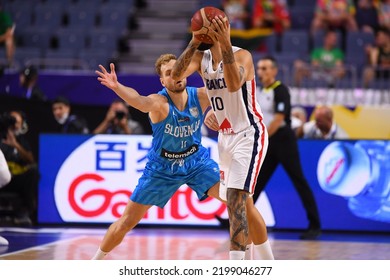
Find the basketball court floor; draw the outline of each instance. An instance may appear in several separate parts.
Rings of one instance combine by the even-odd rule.
[[[126,236],[122,244],[109,255],[107,259],[118,260],[126,260],[130,259],[143,260],[221,260],[228,259],[229,236],[227,229],[213,228],[158,228],[142,227],[135,229]],[[61,228],[57,227],[41,228],[24,228],[2,227],[0,231],[0,235],[9,241],[9,246],[0,246],[0,260],[88,260],[93,256],[101,241],[107,228]],[[304,241],[299,239],[299,232],[293,231],[276,231],[270,230],[269,237],[273,248],[275,259],[284,260],[390,260],[390,234],[376,234],[324,232],[317,241]]]

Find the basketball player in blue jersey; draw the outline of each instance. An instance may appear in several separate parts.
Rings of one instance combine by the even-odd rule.
[[[209,50],[200,51],[201,43],[194,36],[187,47],[177,61],[171,74],[174,80],[179,81],[197,71],[203,79],[217,122],[216,128],[219,132],[218,146],[220,160],[219,164],[221,176],[220,197],[227,200],[230,229],[230,259],[244,259],[248,241],[248,232],[261,234],[251,235],[255,250],[263,255],[263,258],[273,259],[272,251],[269,243],[265,224],[260,214],[254,205],[252,197],[260,169],[268,147],[268,137],[261,110],[255,95],[255,72],[251,54],[246,50],[231,46],[230,37],[230,26],[228,21],[223,21],[223,17],[215,17],[212,22],[216,30],[209,30],[209,34],[214,41]]]
[[[93,259],[102,259],[113,249],[120,244],[127,233],[135,227],[152,205],[163,207],[178,189],[181,185],[186,184],[195,191],[200,200],[204,199],[209,196],[219,199],[218,193],[219,185],[219,169],[217,163],[210,158],[208,150],[201,143],[201,128],[205,111],[210,105],[204,88],[186,87],[186,78],[175,82],[171,77],[172,68],[177,58],[171,54],[164,54],[158,58],[155,65],[156,71],[160,77],[161,83],[164,87],[159,93],[146,96],[141,96],[135,89],[125,86],[118,82],[114,64],[110,64],[110,74],[104,67],[99,65],[101,71],[96,71],[99,81],[114,92],[131,106],[143,112],[148,112],[153,132],[152,148],[148,154],[148,162],[140,179],[121,217],[109,227]]]

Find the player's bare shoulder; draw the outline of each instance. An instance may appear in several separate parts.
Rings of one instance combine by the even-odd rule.
[[[207,92],[205,87],[200,87],[202,88],[197,88],[197,91],[198,99],[201,101],[205,99],[208,100],[208,97]]]
[[[149,116],[152,122],[156,123],[160,122],[166,118],[169,112],[169,106],[168,99],[164,96],[160,94],[155,93],[147,96],[147,98],[149,98],[153,104],[153,108],[154,109],[149,112]]]
[[[242,48],[234,52],[235,59],[240,61],[244,61],[251,60],[253,65],[252,55],[248,50]]]
[[[139,109],[143,112],[147,113],[156,112],[160,112],[164,110],[164,105],[168,104],[168,101],[166,97],[162,95],[155,93],[145,96],[140,96],[140,101],[141,107],[145,110]]]
[[[162,102],[166,102],[168,101],[166,97],[160,94],[156,93],[153,93],[149,95],[146,97],[150,98],[155,101]]]
[[[163,95],[156,93],[154,93],[147,96],[147,98],[149,98],[153,104],[154,110],[152,111],[160,111],[164,108],[163,107],[168,105],[168,98]]]
[[[207,92],[205,87],[201,87],[203,88],[197,88],[197,91],[198,99],[202,108],[203,112],[210,106],[210,102],[208,97]]]
[[[192,56],[192,61],[198,64],[200,64],[201,61],[203,57],[204,53],[204,51],[202,50],[197,49],[195,52],[193,58]]]
[[[235,52],[234,53],[235,59],[241,69],[241,67],[246,71],[244,71],[246,79],[247,80],[252,80],[254,73],[255,75],[254,66],[252,55],[248,50],[244,49],[240,49]]]

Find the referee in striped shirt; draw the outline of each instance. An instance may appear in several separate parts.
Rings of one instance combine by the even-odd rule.
[[[259,175],[253,198],[255,202],[266,185],[279,164],[281,164],[290,178],[301,200],[306,211],[309,224],[307,230],[299,237],[302,239],[316,239],[321,233],[321,227],[319,215],[313,193],[303,173],[300,160],[296,136],[291,128],[291,121],[290,117],[291,109],[290,95],[288,87],[276,79],[278,69],[276,60],[272,56],[268,56],[261,59],[257,62],[257,73],[263,88],[257,88],[257,99],[262,109],[269,136],[269,145],[267,154]]]

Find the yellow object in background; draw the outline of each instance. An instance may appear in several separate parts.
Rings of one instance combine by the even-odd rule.
[[[351,139],[390,139],[390,107],[382,107],[358,106],[353,109],[349,109],[344,106],[338,105],[336,106],[331,106],[334,113],[334,119],[337,124],[345,130]]]

